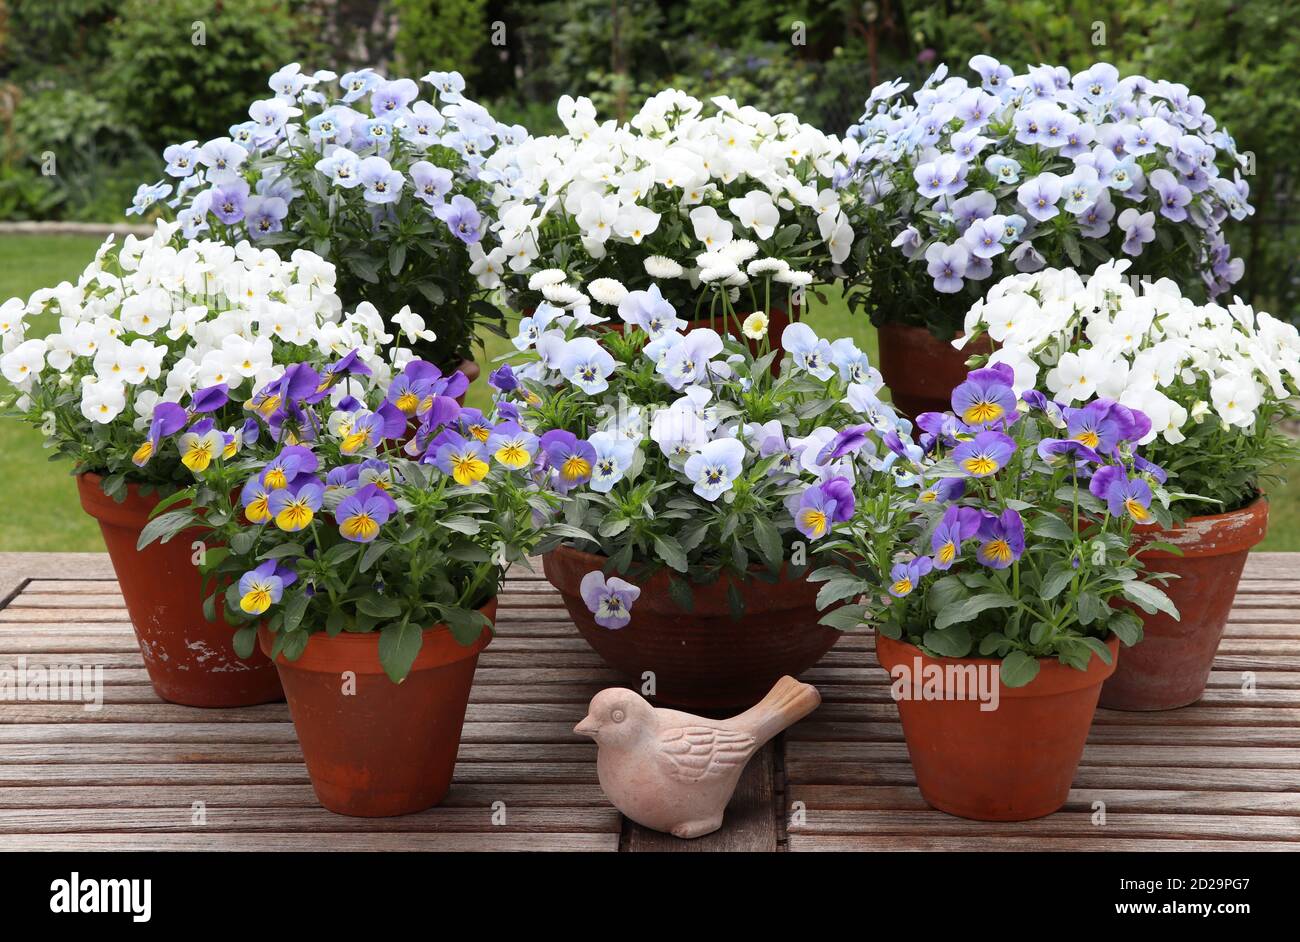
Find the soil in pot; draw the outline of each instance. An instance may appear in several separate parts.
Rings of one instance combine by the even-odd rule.
[[[992,347],[987,336],[959,351],[953,348],[950,342],[937,339],[925,328],[890,324],[877,328],[879,344],[879,369],[892,397],[892,401],[899,411],[912,419],[924,412],[942,412],[951,409],[951,391],[964,380],[967,374],[966,361],[971,355],[991,353]]]
[[[280,657],[276,661],[313,788],[322,806],[336,813],[361,817],[386,817],[417,812],[438,805],[448,793],[454,771],[467,704],[479,654],[492,638],[488,628],[476,643],[462,646],[444,626],[426,629],[421,648],[408,676],[399,684],[392,683],[378,659],[378,633],[313,634],[301,656],[293,662]],[[261,628],[258,639],[263,652],[270,654],[274,637]],[[493,622],[498,602],[493,599],[479,611]]]
[[[168,702],[197,707],[237,707],[283,700],[279,678],[272,663],[257,650],[247,659],[238,657],[233,648],[233,631],[219,615],[215,623],[204,617],[202,579],[194,562],[195,544],[206,536],[201,529],[184,531],[165,543],[156,542],[139,551],[136,547],[141,533],[159,499],[156,495],[142,496],[136,484],[128,484],[126,500],[119,504],[103,492],[101,476],[89,472],[76,478],[83,509],[98,520],[138,641],[145,666],[156,693]]]
[[[1103,708],[1133,711],[1173,710],[1193,703],[1202,697],[1248,555],[1267,533],[1268,503],[1262,496],[1246,507],[1226,514],[1191,517],[1175,530],[1143,529],[1140,539],[1172,543],[1182,551],[1182,557],[1163,550],[1147,550],[1140,555],[1150,571],[1174,573],[1179,577],[1162,587],[1180,613],[1178,621],[1163,613],[1150,614],[1139,612],[1144,622],[1143,640],[1125,653],[1122,663],[1102,689],[1100,704]]]
[[[607,664],[625,676],[627,684],[660,704],[696,711],[744,710],[759,701],[782,675],[795,676],[814,665],[837,641],[841,632],[820,624],[815,601],[820,585],[795,577],[771,583],[752,578],[737,585],[746,606],[742,618],[732,619],[725,580],[693,588],[692,611],[683,611],[669,594],[669,574],[662,570],[640,585],[642,591],[633,608],[629,626],[615,630],[599,626],[580,595],[581,578],[605,565],[605,558],[562,546],[543,557],[545,576],[560,592],[576,628]],[[653,674],[654,690],[646,689],[647,672]]]
[[[1113,660],[1109,666],[1094,655],[1086,672],[1043,658],[1036,678],[1023,687],[1007,688],[991,670],[1001,662],[983,658],[931,658],[914,645],[876,635],[877,662],[890,674],[906,742],[922,797],[934,808],[967,819],[1002,821],[1027,820],[1051,814],[1065,803],[1085,744],[1103,681],[1111,674],[1118,656],[1118,639],[1107,641]],[[996,683],[996,699],[979,695],[993,690]]]

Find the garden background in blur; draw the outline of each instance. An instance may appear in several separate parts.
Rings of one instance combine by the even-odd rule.
[[[1239,294],[1279,317],[1300,321],[1300,88],[1300,27],[1287,0],[1091,0],[1086,5],[1059,0],[885,0],[810,2],[779,0],[0,0],[0,221],[41,220],[120,222],[138,183],[162,178],[161,150],[168,143],[216,136],[246,117],[249,102],[269,95],[266,78],[287,61],[342,71],[366,65],[397,74],[456,69],[497,118],[545,134],[559,129],[553,103],[562,94],[589,95],[603,117],[627,118],[647,96],[669,85],[702,97],[723,93],[771,112],[789,111],[830,133],[840,134],[859,117],[871,86],[898,76],[917,84],[941,62],[963,75],[972,54],[987,53],[1018,69],[1043,62],[1080,69],[1096,61],[1189,85],[1256,163],[1249,180],[1255,215],[1227,229],[1233,248],[1247,263]],[[102,550],[97,528],[80,510],[67,467],[47,465],[36,433],[10,420],[0,422],[0,474],[6,506],[19,509],[18,525],[0,529],[0,550]],[[87,237],[0,235],[0,300],[77,277],[101,240]],[[808,319],[822,336],[852,335],[874,356],[874,332],[864,318],[851,318],[838,296],[812,304]],[[1300,485],[1273,491],[1272,534],[1263,549],[1300,550]],[[488,336],[489,356],[505,352],[507,342]],[[470,404],[486,396],[476,387]]]

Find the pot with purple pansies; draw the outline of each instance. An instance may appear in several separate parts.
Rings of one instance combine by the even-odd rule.
[[[864,560],[866,570],[888,574],[883,588],[838,567],[825,567],[816,578],[864,597],[854,613],[874,627],[876,658],[888,674],[920,793],[931,806],[958,816],[987,820],[1022,820],[1050,814],[1066,801],[1104,681],[1115,672],[1120,644],[1133,645],[1142,638],[1142,621],[1133,609],[1179,616],[1160,586],[1165,578],[1133,550],[1138,524],[1167,514],[1160,470],[1142,458],[1137,443],[1151,427],[1148,416],[1110,400],[1094,399],[1078,407],[1065,405],[1031,389],[1017,395],[1010,366],[999,364],[974,371],[951,393],[951,410],[918,416],[919,498],[883,528],[851,528],[837,534],[835,550]]]
[[[550,538],[561,496],[541,486],[532,468],[538,440],[510,421],[496,422],[482,441],[483,413],[457,404],[464,377],[444,377],[434,364],[407,357],[389,382],[350,352],[319,371],[306,364],[294,365],[264,396],[276,411],[254,411],[253,429],[244,448],[218,454],[193,472],[193,485],[179,492],[184,503],[158,519],[161,537],[198,522],[224,550],[210,570],[218,588],[208,604],[223,616],[234,651],[274,665],[284,689],[312,783],[321,805],[339,813],[367,817],[413,813],[440,802],[450,786],[477,657],[490,640],[497,596],[508,566],[524,560]],[[180,443],[192,433],[177,428]]]

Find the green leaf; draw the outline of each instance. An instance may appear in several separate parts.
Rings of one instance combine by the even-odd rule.
[[[1124,595],[1147,613],[1163,612],[1176,620],[1180,619],[1179,612],[1171,600],[1161,589],[1146,583],[1133,581],[1123,583],[1122,590]]]
[[[1163,541],[1153,541],[1142,544],[1139,548],[1142,552],[1159,551],[1164,552],[1177,557],[1182,557],[1184,554],[1183,548],[1175,544]]]
[[[778,569],[783,559],[783,547],[781,537],[775,524],[765,515],[759,514],[753,517],[753,530],[758,547],[769,567],[774,570]]]
[[[730,615],[733,621],[739,621],[743,616],[745,612],[745,606],[743,597],[740,592],[736,580],[728,581],[727,594]]]
[[[383,556],[392,545],[390,542],[383,540],[374,540],[366,549],[360,563],[359,572],[366,572]]]
[[[450,607],[443,609],[443,619],[457,642],[463,645],[473,644],[491,624],[484,615],[477,611]]]
[[[230,549],[237,555],[244,556],[249,554],[259,535],[259,529],[255,528],[241,530],[233,535],[230,540]]]
[[[825,583],[818,592],[816,603],[818,609],[823,610],[835,602],[849,598],[856,598],[871,588],[871,584],[857,577],[850,576],[846,578],[835,578]]]
[[[1040,537],[1068,542],[1072,542],[1075,537],[1073,530],[1065,521],[1058,517],[1052,516],[1038,516],[1029,527],[1031,532]]]
[[[341,609],[333,609],[327,614],[325,626],[327,634],[332,637],[336,636],[347,629],[348,623],[348,618],[345,612]]]
[[[923,637],[923,645],[929,650],[940,656],[955,657],[964,657],[970,652],[972,644],[971,634],[962,624],[944,629],[931,629],[926,631]]]
[[[377,593],[371,592],[358,600],[357,605],[358,610],[377,619],[395,618],[402,614],[402,605],[397,599],[382,596]]]
[[[259,559],[274,559],[288,557],[301,557],[307,555],[306,550],[300,544],[291,542],[275,546],[260,555]]]
[[[1122,644],[1129,646],[1135,645],[1142,640],[1144,629],[1144,622],[1139,616],[1130,611],[1121,611],[1114,614],[1107,624],[1107,628],[1119,638]]]
[[[322,561],[327,567],[335,567],[350,559],[362,550],[362,544],[348,541],[336,544],[323,554]]]
[[[970,621],[984,611],[996,608],[1013,607],[1016,603],[1014,599],[1002,593],[987,593],[979,595],[972,596],[954,604],[948,605],[939,612],[935,620],[935,628],[942,629],[952,625]]]
[[[154,518],[148,522],[141,532],[136,548],[142,550],[155,541],[166,542],[196,522],[196,515],[192,510],[186,509],[166,513]]]
[[[388,254],[389,271],[392,276],[396,277],[401,271],[405,264],[407,251],[406,246],[401,244],[395,244],[390,247]]]
[[[1050,600],[1055,598],[1073,579],[1075,571],[1072,565],[1068,561],[1057,564],[1048,574],[1039,588],[1039,594],[1043,600]]]
[[[1001,683],[1010,688],[1022,687],[1032,681],[1038,674],[1040,665],[1038,659],[1032,657],[1022,651],[1011,651],[1003,660],[1000,669]]]
[[[851,630],[864,627],[867,620],[868,607],[863,604],[850,604],[835,609],[822,615],[818,623],[840,630]]]
[[[380,630],[379,647],[379,658],[386,673],[394,683],[400,683],[406,678],[415,659],[418,655],[422,644],[422,629],[404,621],[386,626]]]
[[[630,525],[631,521],[627,518],[608,518],[602,522],[598,529],[598,533],[601,537],[608,538],[613,537],[626,530]]]
[[[978,650],[981,656],[999,656],[1006,650],[1010,643],[1007,637],[997,632],[992,632],[981,639]]]
[[[688,580],[669,575],[669,595],[681,610],[690,613],[693,609],[693,590]]]
[[[1112,663],[1112,655],[1110,649],[1104,642],[1097,638],[1090,636],[1086,636],[1075,639],[1088,647],[1106,664]]]
[[[283,612],[283,630],[292,631],[298,628],[308,607],[309,599],[305,592],[298,591],[291,594],[285,604]]]
[[[235,652],[241,658],[249,658],[253,653],[256,644],[257,632],[256,625],[248,624],[236,630],[232,640],[232,645]]]
[[[444,518],[438,521],[439,525],[445,528],[471,536],[477,535],[481,529],[481,522],[471,517],[460,515]]]
[[[1079,594],[1077,601],[1077,617],[1081,625],[1089,625],[1107,618],[1108,608],[1100,596],[1092,592],[1086,591]]]
[[[653,543],[657,555],[668,565],[679,572],[686,573],[688,569],[688,561],[685,553],[676,539],[670,536],[655,536]]]

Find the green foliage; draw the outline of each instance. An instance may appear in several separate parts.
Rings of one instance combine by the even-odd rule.
[[[1111,657],[1103,642],[1113,633],[1126,645],[1141,640],[1141,620],[1111,602],[1128,601],[1148,612],[1163,611],[1177,619],[1177,610],[1158,585],[1166,576],[1146,571],[1133,546],[1134,511],[1115,516],[1076,474],[1073,460],[1049,463],[1039,455],[1038,445],[1058,432],[1049,420],[1032,410],[1002,430],[1014,440],[1015,449],[996,473],[964,480],[964,492],[949,503],[889,491],[861,503],[853,520],[820,550],[840,561],[812,572],[810,580],[825,583],[819,600],[866,595],[865,604],[848,608],[886,637],[905,640],[935,657],[991,657],[1003,660],[1002,683],[1020,687],[1036,677],[1039,659],[1053,658],[1068,666],[1086,670],[1094,654],[1108,662]],[[921,475],[924,483],[964,474],[949,443],[942,443]],[[1142,521],[1170,525],[1169,495],[1151,479],[1152,502],[1139,510]],[[1125,442],[1111,457],[1127,476],[1138,477],[1134,448]],[[996,517],[1005,521],[1009,515],[1020,523],[1010,531],[987,529]],[[1003,564],[995,566],[997,539],[1005,539]],[[823,621],[835,627],[850,613],[846,609]],[[962,532],[962,514],[971,521],[972,529]]]
[[[0,218],[112,219],[119,216],[135,191],[135,177],[155,176],[161,172],[161,162],[144,144],[133,126],[125,122],[111,105],[80,89],[70,87],[41,90],[21,98],[14,111],[5,161],[10,165],[8,172],[0,171],[0,191],[8,195],[0,195]]]
[[[479,53],[487,46],[490,37],[486,14],[487,0],[391,0],[398,17],[399,31],[396,42],[399,71],[409,75],[420,76],[431,70],[444,71],[459,71],[468,80],[472,80],[478,71]]]
[[[207,0],[127,0],[109,31],[110,62],[104,76],[104,93],[117,107],[124,120],[137,127],[151,146],[159,147],[173,142],[222,136],[231,125],[246,120],[249,102],[270,96],[266,77],[303,52],[303,35],[312,35],[311,21],[295,11],[287,0],[227,0],[215,5]]]
[[[120,0],[0,0],[0,73],[9,72],[11,77],[24,80],[57,76],[78,81],[93,74],[108,56],[106,25],[120,6]]]

